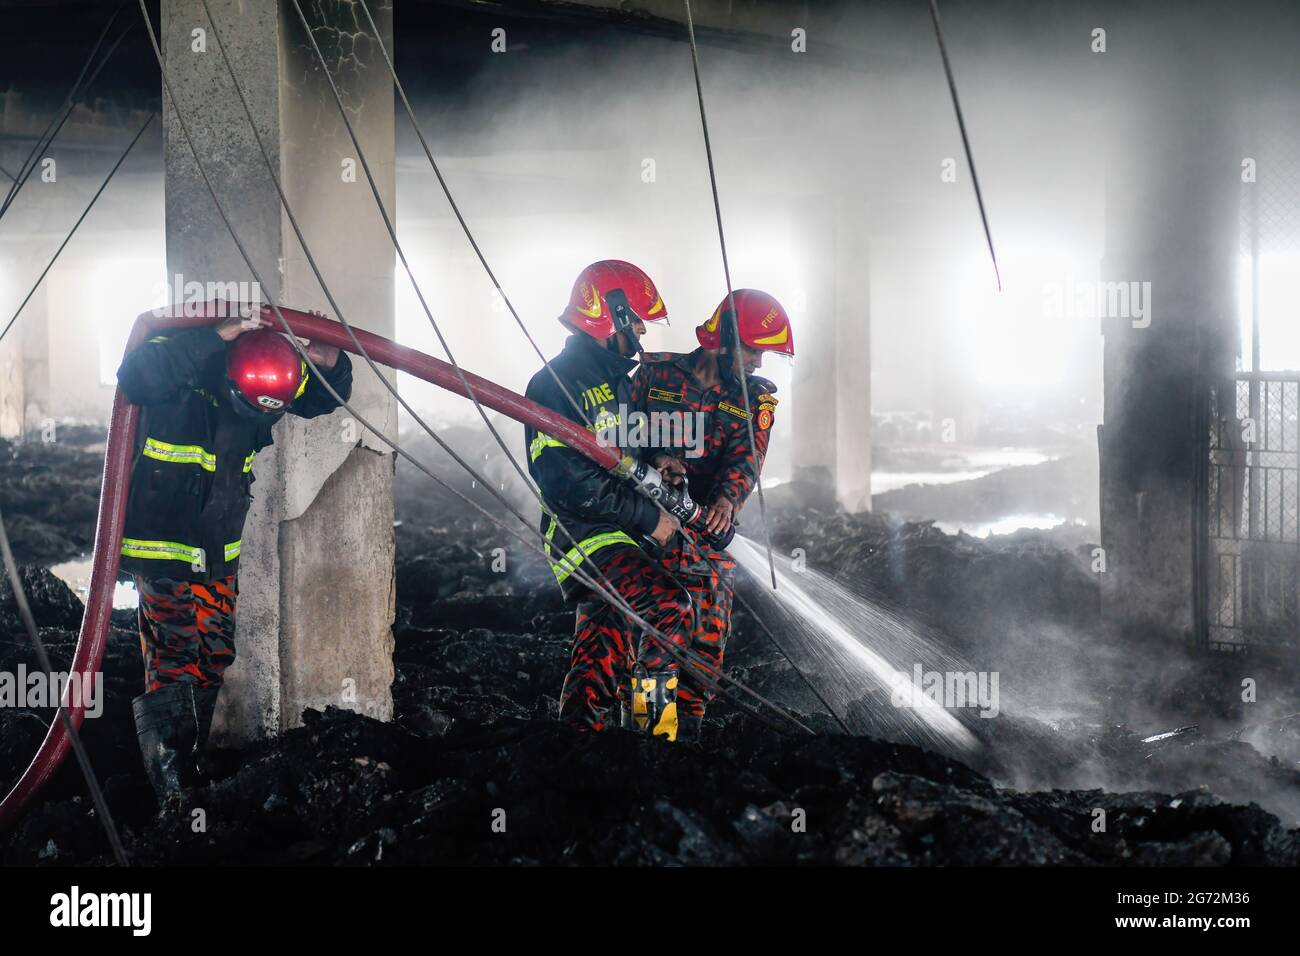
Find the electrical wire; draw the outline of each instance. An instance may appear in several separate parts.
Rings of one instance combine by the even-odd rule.
[[[16,199],[17,195],[36,167],[39,157],[54,140],[71,114],[78,96],[92,84],[114,53],[131,28],[131,22],[120,32],[88,79],[83,83],[87,70],[117,17],[127,1],[122,0],[105,24],[59,112],[50,121],[24,160],[17,177],[10,177],[13,181],[0,208],[1,219]]]
[[[936,0],[929,0],[929,9],[958,125],[988,248],[995,273],[998,291],[1003,289],[991,231],[984,203],[962,110],[960,105],[956,83],[943,35]]]
[[[96,203],[145,131],[158,115],[156,112],[150,114],[111,169],[51,258],[0,334],[0,342],[7,335],[58,259],[60,255]]]
[[[588,427],[592,427],[592,422],[538,346],[513,304],[502,287],[470,229],[434,157],[400,80],[386,45],[371,13],[367,0],[360,0],[360,5],[370,26],[391,76],[400,100],[445,197],[467,240],[497,292],[526,339],[570,404]]]
[[[448,359],[455,369],[462,384],[487,428],[516,472],[542,508],[562,528],[558,515],[550,510],[539,491],[533,484],[513,456],[477,399],[427,303],[410,267],[384,203],[371,169],[323,53],[315,37],[298,0],[291,0],[328,82],[339,112],[354,147],[391,241],[416,293],[418,299]],[[663,569],[690,603],[695,603],[688,589],[674,574]],[[599,566],[593,562],[594,571],[611,592],[618,593]],[[576,539],[565,529],[566,537],[582,550]],[[687,653],[693,653],[692,649],[685,647]]]
[[[715,168],[707,119],[690,0],[684,0],[693,70],[720,248],[730,310],[730,322],[733,332],[732,341],[738,348],[740,343],[738,315],[735,305]],[[761,468],[756,468],[755,480],[772,589],[777,590],[776,573],[761,477]],[[757,458],[757,453],[747,376],[742,366],[739,377],[741,384],[750,447]],[[726,353],[728,361],[740,361],[740,354],[732,355],[729,348]]]
[[[120,867],[129,867],[129,862],[114,821],[78,731],[61,697],[56,706],[58,719],[62,722],[116,861]],[[0,513],[0,553],[20,616],[36,654],[40,667],[52,680],[54,675],[53,666],[32,615],[12,552],[3,519]],[[71,692],[73,678],[85,680],[85,675],[70,675],[67,694]],[[86,694],[84,686],[81,693]]]
[[[294,335],[277,302],[272,298],[270,307],[289,336],[289,340],[334,400],[396,453],[400,454],[437,483],[483,514],[486,518],[534,550],[545,555],[541,548],[533,545],[478,504],[432,472],[428,467],[405,451],[396,441],[387,437],[338,394]],[[265,287],[259,271],[235,229],[216,192],[171,89],[160,46],[143,0],[137,0],[159,65],[165,92],[201,177],[218,213],[245,263],[260,286]],[[617,607],[662,646],[663,650],[682,665],[691,661],[691,650],[673,644],[672,640],[645,621],[616,593],[608,594],[580,568],[575,567],[572,572],[575,577]],[[719,672],[716,676],[744,691],[805,732],[812,733],[798,718],[733,678]],[[741,701],[737,700],[715,681],[701,679],[703,683],[773,729],[784,732],[782,727]],[[511,509],[540,538],[541,532]]]

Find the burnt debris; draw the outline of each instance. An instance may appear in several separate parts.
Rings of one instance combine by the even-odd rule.
[[[710,713],[702,746],[676,747],[618,731],[587,737],[555,722],[556,696],[567,664],[572,622],[536,556],[510,552],[508,571],[497,574],[483,527],[399,475],[395,720],[386,724],[344,710],[307,711],[302,727],[242,750],[216,752],[211,783],[192,792],[190,810],[202,810],[202,833],[191,816],[158,820],[137,751],[129,701],[139,691],[141,666],[133,612],[117,611],[104,665],[106,701],[102,717],[87,721],[83,735],[132,860],[144,864],[701,864],[798,863],[858,865],[969,864],[1297,865],[1300,860],[1300,783],[1294,761],[1265,757],[1251,741],[1294,738],[1293,720],[1223,732],[1212,722],[1191,733],[1144,741],[1191,720],[1136,727],[1124,721],[1120,675],[1095,648],[1096,675],[1083,690],[1103,689],[1096,710],[1052,721],[1031,708],[978,727],[987,748],[972,766],[910,745],[835,734],[832,720],[809,713],[817,738],[783,737],[720,701]],[[819,541],[817,561],[840,580],[911,610],[938,630],[947,625],[960,653],[994,658],[1049,622],[1077,633],[1091,626],[1097,599],[1081,556],[1045,541],[982,542],[884,518],[783,510],[778,496],[774,543],[784,547],[793,533]],[[0,842],[0,862],[8,864],[93,864],[111,861],[76,768],[68,763],[34,808]],[[738,614],[729,663],[742,678],[804,712],[813,712],[793,673],[743,610]],[[56,667],[70,661],[82,610],[77,596],[42,567],[27,566],[23,580]],[[48,709],[0,707],[0,786],[11,786],[29,762],[53,715]],[[7,591],[0,583],[0,671],[36,668]],[[1017,582],[1016,601],[984,601],[958,623],[941,612],[981,582]],[[39,456],[19,455],[29,471],[49,467]],[[42,519],[72,540],[55,513]],[[991,652],[980,633],[1003,640]],[[1125,686],[1142,685],[1140,668]]]

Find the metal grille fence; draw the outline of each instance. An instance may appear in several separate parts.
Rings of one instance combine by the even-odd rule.
[[[1263,645],[1295,647],[1300,641],[1300,373],[1240,373],[1233,382],[1211,389],[1205,534],[1203,638],[1215,649],[1234,650]]]

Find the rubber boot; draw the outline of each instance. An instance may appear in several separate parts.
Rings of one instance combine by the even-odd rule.
[[[145,769],[162,810],[179,803],[192,764],[197,732],[193,683],[177,681],[135,698],[132,703],[137,732]]]
[[[196,728],[196,736],[193,751],[193,773],[195,782],[203,782],[211,778],[211,769],[206,759],[206,747],[219,694],[221,689],[219,685],[214,687],[196,687],[193,691]]]

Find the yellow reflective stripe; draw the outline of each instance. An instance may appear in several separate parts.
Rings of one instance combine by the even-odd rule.
[[[549,563],[551,560],[551,545],[557,525],[557,519],[552,515],[549,522],[545,537],[544,546],[544,552]]]
[[[178,560],[193,563],[200,562],[203,556],[203,550],[177,542],[124,538],[121,549],[122,556],[145,559],[162,560]],[[224,550],[224,559],[229,562],[240,556],[242,540],[225,545]]]
[[[545,449],[549,447],[567,447],[564,442],[552,438],[539,432],[534,438],[530,444],[530,460],[535,462]]]
[[[243,470],[244,474],[250,472],[257,453],[256,450],[247,456],[244,461]]]
[[[636,545],[635,540],[625,533],[618,531],[595,535],[582,540],[575,548],[571,549],[557,562],[552,562],[552,569],[557,579],[557,583],[561,583],[571,575],[584,558],[601,549],[616,544],[627,544]],[[552,523],[548,531],[548,543],[554,530],[556,520],[552,519]]]
[[[149,344],[155,344],[167,341],[168,336],[163,335],[159,335],[153,337],[148,340]]]
[[[215,472],[217,463],[216,455],[197,445],[176,445],[147,437],[143,451],[144,456],[166,462],[196,464],[205,470]]]
[[[293,400],[297,400],[304,392],[307,386],[309,377],[306,361],[301,361],[301,382],[294,396]]]
[[[192,564],[202,561],[203,550],[176,542],[143,540],[123,537],[121,551],[123,556],[145,559],[168,560],[181,560]]]

